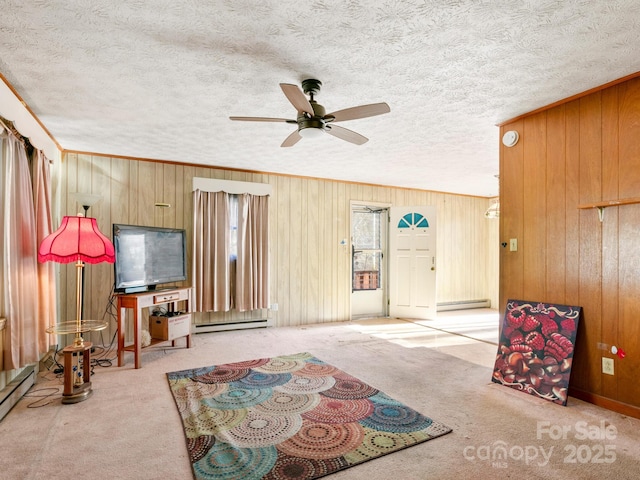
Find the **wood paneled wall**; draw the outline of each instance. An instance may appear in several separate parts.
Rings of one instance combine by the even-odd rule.
[[[269,183],[274,187],[270,202],[271,274],[271,303],[277,303],[280,309],[247,313],[195,314],[194,323],[221,323],[271,317],[275,326],[295,326],[313,323],[349,320],[350,316],[350,254],[348,245],[340,245],[341,240],[350,238],[350,200],[386,203],[396,206],[411,205],[436,205],[438,217],[437,248],[437,302],[490,298],[495,306],[498,298],[498,221],[485,219],[483,214],[489,205],[489,199],[431,192],[280,175],[243,172],[214,168],[72,153],[65,153],[60,171],[58,203],[59,215],[75,214],[79,208],[71,194],[76,191],[101,195],[103,199],[89,210],[89,216],[96,217],[102,232],[110,236],[113,223],[137,224],[186,228],[190,244],[192,229],[192,177],[203,177]],[[101,319],[108,307],[113,280],[113,266],[108,264],[86,266],[85,318]],[[73,267],[61,266],[60,271],[61,318],[75,318],[75,280]],[[154,207],[156,201],[171,204],[170,208]],[[191,244],[187,257],[191,261]]]
[[[582,306],[584,315],[579,327],[571,381],[571,393],[581,398],[633,416],[640,416],[640,306],[640,203],[606,208],[600,223],[597,209],[577,206],[598,202],[640,197],[640,79],[635,78],[502,125],[501,134],[509,130],[518,130],[521,140],[512,148],[501,146],[501,199],[500,242],[508,242],[512,238],[518,238],[518,252],[500,248],[500,311],[504,312],[507,298]],[[615,359],[615,376],[601,374],[602,356]],[[610,352],[613,344],[628,354],[622,360]]]

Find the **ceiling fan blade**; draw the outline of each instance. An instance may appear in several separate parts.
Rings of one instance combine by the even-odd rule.
[[[280,83],[280,86],[283,91],[285,95],[298,112],[305,112],[312,116],[314,115],[313,109],[309,101],[306,97],[302,91],[297,85]]]
[[[390,112],[390,108],[387,103],[384,102],[378,103],[358,106],[345,109],[330,113],[324,116],[326,120],[336,122],[364,118],[378,115],[388,113]],[[329,118],[333,116],[333,119]]]
[[[281,147],[290,147],[294,145],[302,138],[300,135],[298,130],[297,129],[289,135],[284,141],[281,145]]]
[[[325,131],[329,134],[346,141],[353,143],[357,145],[361,145],[367,142],[368,138],[348,129],[339,126],[333,125],[325,125]]]
[[[241,121],[248,121],[271,122],[282,122],[298,124],[296,120],[280,118],[258,117],[249,117],[233,116],[229,116],[230,120]]]

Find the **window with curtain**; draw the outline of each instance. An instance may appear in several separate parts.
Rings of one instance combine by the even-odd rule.
[[[0,297],[0,316],[7,319],[2,365],[4,369],[16,369],[38,361],[48,347],[47,325],[55,323],[55,279],[52,265],[37,264],[37,249],[40,241],[51,232],[50,181],[49,162],[42,152],[27,147],[26,141],[8,124],[0,120],[0,210],[0,221],[2,225],[2,234],[0,238],[0,283],[3,287]]]
[[[221,312],[233,309],[244,311],[267,308],[269,300],[268,219],[268,195],[232,194],[223,191],[209,192],[196,189],[193,193],[193,204],[194,220],[193,259],[194,307],[196,311],[213,312]]]

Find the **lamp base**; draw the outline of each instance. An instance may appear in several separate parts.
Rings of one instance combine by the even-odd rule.
[[[92,392],[90,379],[91,373],[90,354],[92,346],[92,342],[84,342],[83,346],[67,346],[62,350],[64,358],[64,385],[62,397],[62,404],[69,404],[78,403],[85,400],[90,396]],[[82,354],[82,367],[80,364],[80,357]]]
[[[69,394],[63,394],[61,402],[64,404],[73,404],[78,403],[87,399],[92,393],[91,384],[92,383],[88,382],[83,384],[79,387],[74,387],[73,393]]]

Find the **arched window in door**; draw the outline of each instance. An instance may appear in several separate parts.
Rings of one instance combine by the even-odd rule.
[[[428,228],[429,224],[426,218],[422,215],[418,213],[408,213],[401,218],[398,223],[397,228],[409,228],[413,227],[420,228]]]

